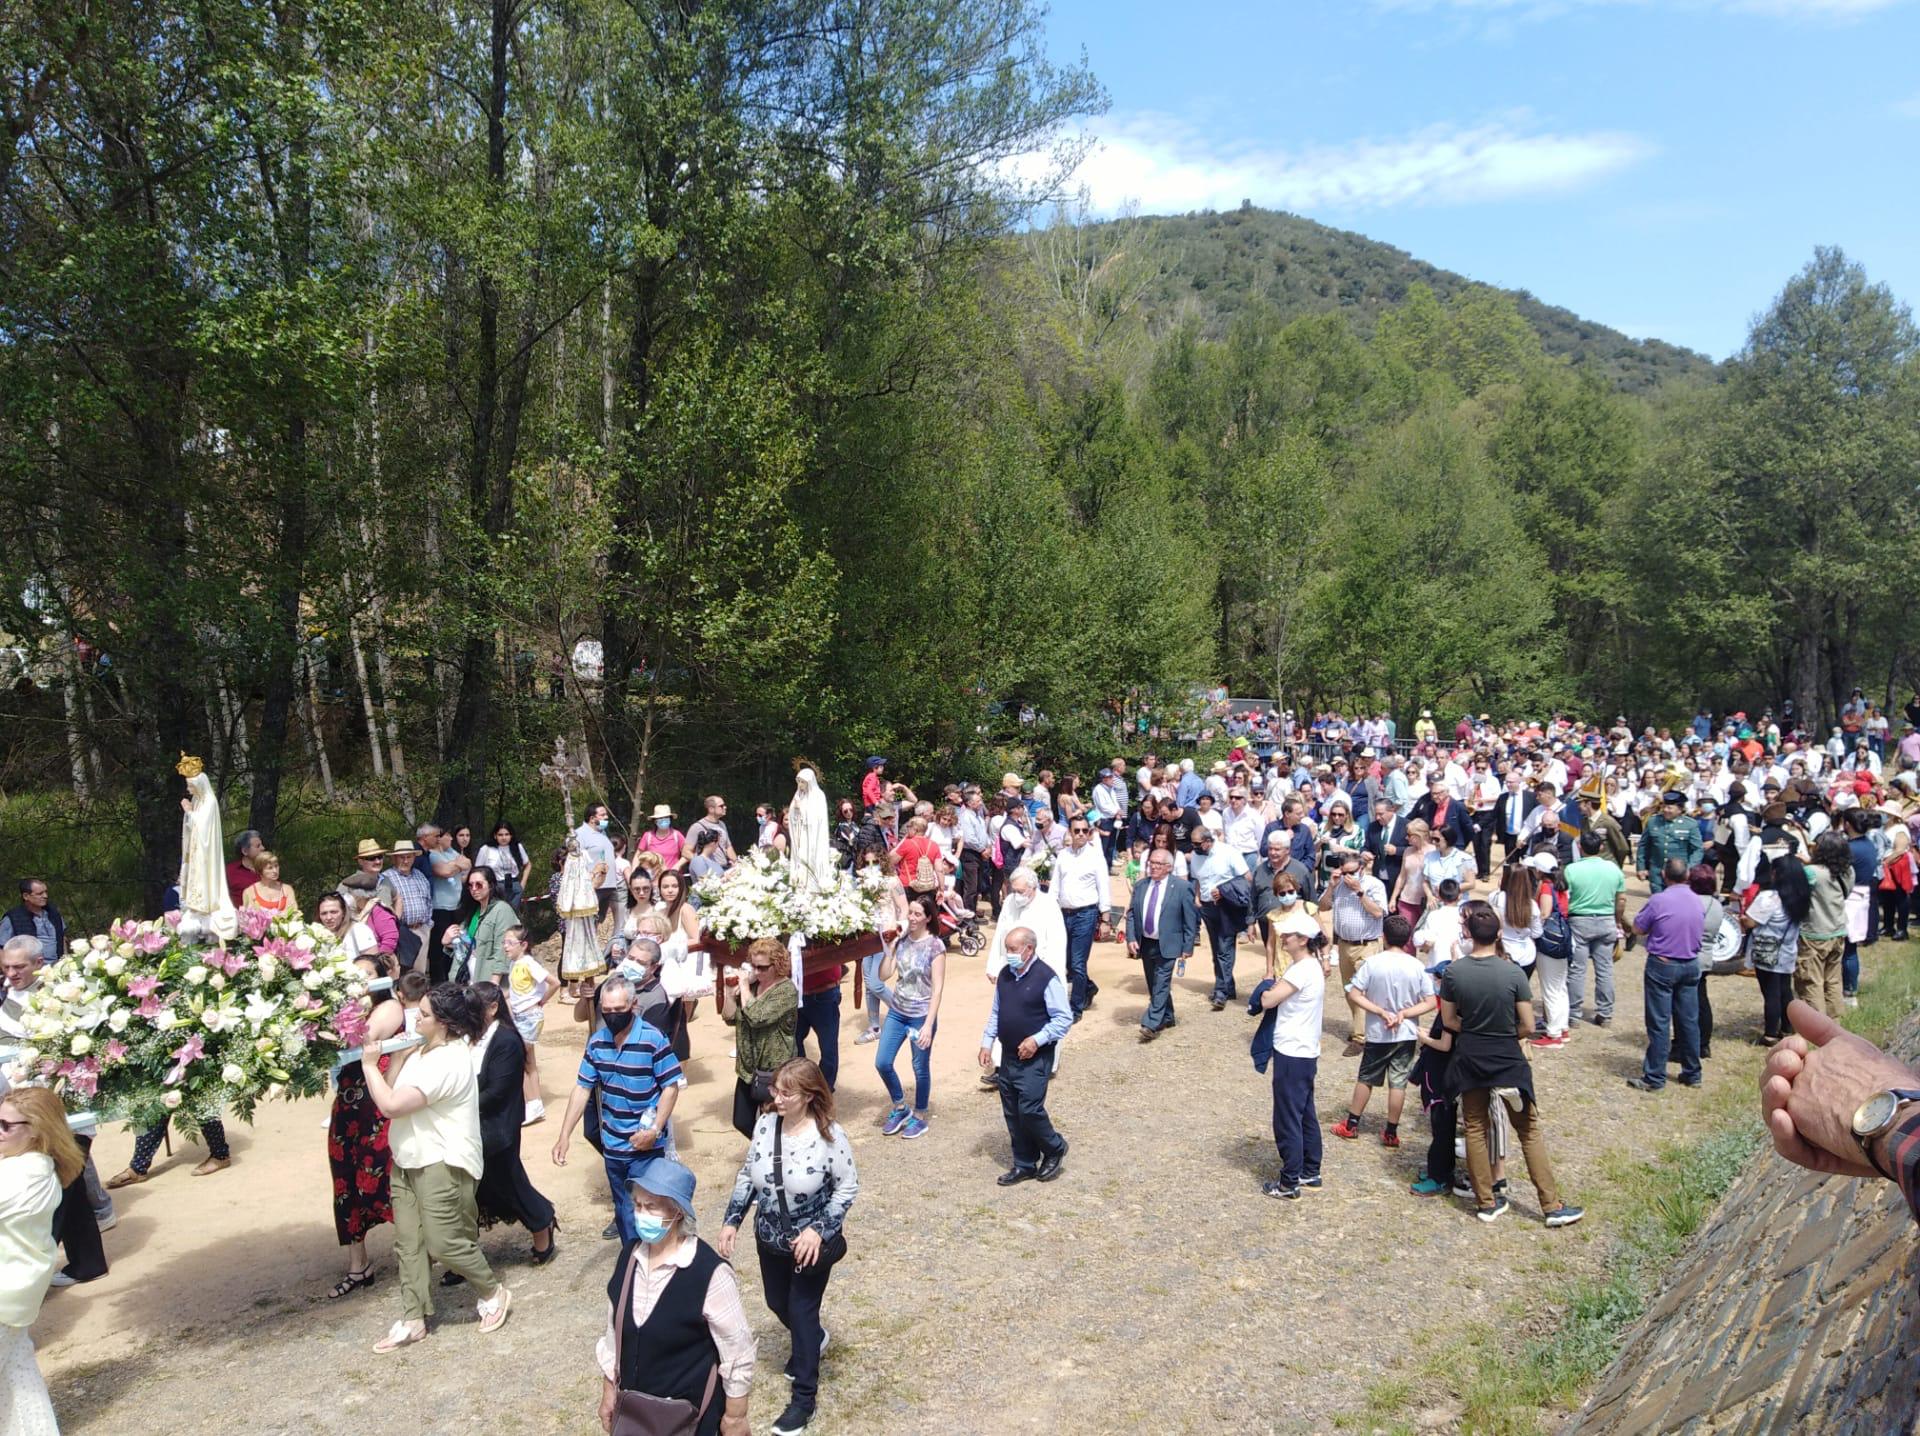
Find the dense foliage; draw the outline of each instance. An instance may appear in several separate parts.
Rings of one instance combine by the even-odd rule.
[[[0,498],[13,521],[0,552],[0,624],[11,658],[0,785],[133,803],[149,905],[178,862],[174,758],[191,749],[269,840],[291,811],[335,798],[479,825],[526,805],[559,736],[629,824],[652,802],[782,794],[803,752],[843,791],[861,753],[888,751],[898,772],[998,771],[1008,749],[1069,763],[1101,755],[1125,706],[1176,703],[1201,679],[1295,702],[1533,710],[1564,703],[1666,717],[1700,699],[1796,700],[1813,712],[1858,678],[1890,688],[1914,656],[1893,616],[1910,581],[1915,376],[1908,314],[1835,252],[1818,254],[1723,371],[1283,215],[1043,223],[1075,156],[1060,124],[1101,99],[1082,68],[1050,66],[1029,0],[791,0],[688,7],[673,0],[511,0],[428,9],[281,0],[106,4],[10,6],[0,41]]]

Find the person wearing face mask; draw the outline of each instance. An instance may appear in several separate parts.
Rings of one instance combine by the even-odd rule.
[[[622,878],[619,872],[618,857],[609,838],[610,812],[605,804],[597,803],[589,805],[585,821],[575,831],[573,837],[593,868],[598,920],[603,921],[616,905],[621,889]]]
[[[601,1026],[589,1038],[552,1154],[555,1166],[567,1164],[571,1135],[587,1109],[590,1099],[597,1098],[600,1147],[615,1208],[615,1221],[609,1232],[628,1242],[635,1240],[634,1211],[629,1186],[642,1169],[661,1159],[666,1128],[686,1079],[666,1035],[636,1018],[636,993],[632,981],[617,975],[603,984],[599,993]]]
[[[791,1354],[785,1373],[792,1384],[791,1403],[773,1428],[778,1432],[798,1432],[808,1424],[816,1407],[820,1361],[829,1339],[819,1315],[832,1268],[846,1253],[845,1222],[860,1185],[846,1132],[834,1121],[833,1094],[816,1064],[798,1057],[776,1071],[772,1089],[772,1111],[759,1117],[747,1156],[737,1176],[716,1247],[721,1257],[732,1260],[737,1231],[750,1210],[756,1210],[754,1233],[767,1306],[791,1335]]]
[[[977,1056],[981,1070],[993,1069],[995,1041],[1003,1047],[998,1073],[1003,1113],[1012,1146],[1012,1166],[996,1180],[1007,1187],[1031,1179],[1050,1181],[1059,1176],[1069,1143],[1053,1127],[1045,1105],[1053,1064],[1053,1048],[1073,1024],[1064,981],[1036,956],[1036,934],[1024,927],[1009,932],[1006,942],[1006,963],[999,976]]]
[[[496,1277],[478,1246],[476,1190],[483,1166],[478,1094],[471,1044],[481,1034],[483,1019],[478,1000],[468,988],[444,983],[430,990],[418,1009],[417,1030],[424,1045],[394,1054],[390,1074],[363,1062],[362,1073],[370,1097],[389,1122],[395,1250],[400,1272],[403,1316],[372,1349],[382,1355],[426,1339],[433,1310],[431,1263],[459,1273],[478,1294],[479,1331],[494,1332],[508,1319],[513,1295]]]
[[[650,825],[637,839],[634,849],[636,856],[643,852],[651,852],[660,858],[664,871],[680,867],[687,846],[686,837],[673,826],[675,815],[669,805],[659,804],[652,811]]]
[[[690,1432],[694,1436],[748,1436],[748,1411],[757,1347],[732,1267],[697,1235],[693,1201],[697,1184],[694,1174],[680,1163],[662,1157],[638,1171],[621,1195],[633,1228],[606,1288],[610,1302],[608,1323],[594,1350],[602,1382],[598,1413],[602,1428],[613,1432],[617,1418],[627,1416],[621,1430]]]

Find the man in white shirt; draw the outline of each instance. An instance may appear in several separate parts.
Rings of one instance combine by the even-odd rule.
[[[1362,1059],[1345,1120],[1331,1129],[1336,1137],[1356,1139],[1373,1087],[1385,1083],[1389,1094],[1383,1146],[1399,1146],[1398,1128],[1410,1076],[1418,1050],[1419,1017],[1438,1005],[1432,980],[1417,959],[1400,948],[1384,948],[1371,955],[1345,983],[1349,1004],[1365,1012],[1365,1039],[1361,1051]]]
[[[1343,987],[1350,983],[1356,970],[1379,948],[1388,899],[1384,884],[1365,869],[1361,853],[1346,853],[1340,858],[1336,875],[1330,881],[1326,895],[1331,907],[1334,937]],[[1357,1056],[1364,1041],[1365,1025],[1362,1009],[1349,999],[1351,1034],[1345,1056]]]
[[[1120,782],[1116,790],[1116,778],[1110,769],[1102,772],[1090,795],[1096,829],[1110,868],[1114,857],[1120,828],[1126,812],[1124,782]]]
[[[1251,903],[1250,868],[1243,854],[1217,838],[1211,827],[1201,826],[1192,831],[1189,869],[1202,921],[1207,930],[1213,954],[1215,982],[1210,1001],[1215,1012],[1237,998],[1234,970],[1238,935],[1247,925]]]
[[[607,833],[610,822],[610,811],[603,803],[589,806],[585,821],[574,832],[582,852],[595,866],[597,871],[596,890],[599,918],[604,919],[613,905],[620,886],[617,857]]]
[[[1262,835],[1266,825],[1260,814],[1251,806],[1248,789],[1236,786],[1229,791],[1228,809],[1222,820],[1221,835],[1228,844],[1247,858],[1250,866],[1256,859]]]
[[[1067,845],[1057,856],[1051,885],[1065,929],[1065,969],[1071,1009],[1075,1022],[1091,1005],[1100,988],[1090,978],[1088,967],[1092,943],[1109,896],[1111,869],[1100,846],[1094,841],[1091,826],[1085,814],[1074,818],[1067,831]],[[1030,916],[1022,920],[1034,927]]]

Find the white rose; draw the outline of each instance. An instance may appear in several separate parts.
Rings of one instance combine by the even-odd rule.
[[[255,1041],[254,1046],[257,1051],[263,1054],[271,1053],[277,1045],[274,1037],[262,1036]]]
[[[104,935],[95,935],[89,939],[89,946],[95,951],[104,952],[110,947],[110,939]]]
[[[259,957],[259,966],[260,976],[263,983],[270,983],[275,981],[278,969],[277,961],[270,953]]]
[[[116,978],[122,975],[126,970],[128,962],[128,955],[116,955],[106,959],[103,965],[103,969],[107,976]]]
[[[204,984],[209,976],[208,969],[201,965],[194,965],[187,970],[185,977],[189,985],[196,986]]]
[[[177,1090],[170,1090],[163,1095],[162,1102],[167,1109],[177,1109],[182,1103],[182,1094]]]
[[[245,1074],[242,1068],[236,1064],[231,1062],[224,1065],[221,1074],[221,1080],[231,1085],[237,1085],[244,1081]]]
[[[305,987],[310,990],[318,989],[326,984],[329,980],[327,974],[319,970],[309,969],[303,976],[302,980]]]
[[[108,1017],[108,1027],[115,1033],[123,1033],[128,1027],[131,1015],[127,1009],[117,1009]]]
[[[121,942],[114,950],[116,956],[122,959],[131,959],[135,954],[131,942]]]
[[[70,1040],[70,1050],[74,1056],[84,1056],[92,1049],[93,1043],[92,1038],[83,1032],[75,1034]]]
[[[309,933],[304,932],[292,938],[292,945],[304,951],[312,951],[316,945],[315,938]]]
[[[179,1019],[171,1008],[164,1008],[153,1018],[153,1024],[156,1030],[163,1032],[170,1030],[179,1024]]]
[[[90,949],[88,942],[84,940],[76,940],[69,948],[70,956],[77,958],[87,953]]]
[[[223,990],[227,984],[227,979],[224,973],[215,972],[211,974],[208,980],[209,986],[216,991]]]

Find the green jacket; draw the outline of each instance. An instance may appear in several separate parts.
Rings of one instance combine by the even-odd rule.
[[[511,961],[504,952],[503,937],[505,932],[520,922],[513,908],[506,901],[496,898],[483,911],[473,939],[474,945],[470,961],[470,980],[475,982],[496,980],[511,969]]]
[[[741,1005],[735,1014],[725,1014],[725,1020],[736,1027],[736,1074],[740,1081],[751,1083],[755,1072],[774,1070],[796,1055],[796,1031],[799,994],[791,978],[783,978]]]
[[[1646,873],[1651,893],[1659,893],[1664,887],[1663,869],[1668,859],[1683,858],[1690,869],[1704,860],[1704,847],[1700,838],[1698,820],[1686,814],[1676,820],[1659,813],[1647,822],[1642,840],[1639,868]]]

